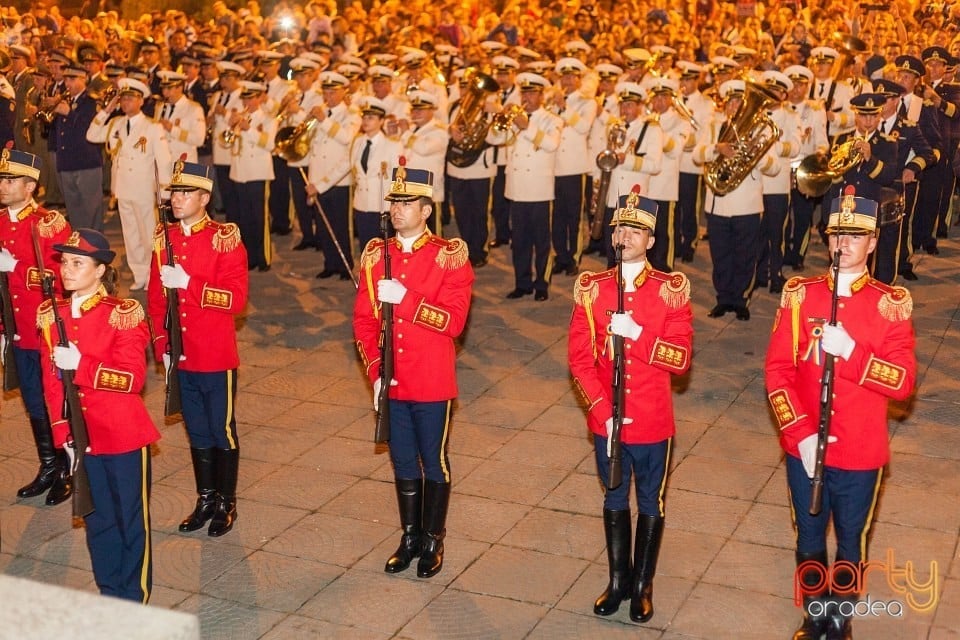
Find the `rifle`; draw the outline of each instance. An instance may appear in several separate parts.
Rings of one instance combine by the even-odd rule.
[[[822,505],[822,492],[824,481],[824,463],[828,441],[832,409],[834,379],[835,356],[826,353],[821,383],[820,404],[820,412],[818,424],[818,437],[814,473],[811,483],[811,496],[809,510],[810,515],[816,516],[820,513]],[[837,325],[838,293],[838,280],[841,251],[837,250],[834,255],[831,267],[833,274],[834,284],[831,303],[831,312],[829,323],[832,327]]]
[[[164,405],[164,416],[172,416],[180,413],[182,408],[180,383],[178,374],[179,364],[183,351],[183,346],[180,321],[178,290],[166,288],[167,307],[164,323],[164,328],[167,333],[167,343],[166,352],[169,356],[169,367],[166,373],[166,385]],[[168,217],[167,213],[172,207],[163,203],[159,187],[159,180],[158,169],[154,166],[157,183],[157,189],[156,194],[160,224],[163,231],[165,248],[166,264],[172,268],[175,264],[172,244],[170,240],[167,224]]]
[[[19,388],[20,383],[15,360],[13,354],[14,339],[16,334],[16,326],[9,286],[9,274],[4,272],[0,274],[0,312],[4,324],[3,333],[5,340],[2,357],[3,363],[3,379],[2,386],[4,391],[11,391]]]
[[[375,443],[389,442],[390,436],[390,425],[389,392],[394,372],[393,331],[393,307],[391,303],[381,302],[381,333],[380,340],[381,360],[379,370],[379,375],[381,383],[378,399],[378,413],[374,439]],[[389,210],[380,214],[380,228],[384,244],[383,251],[384,279],[391,279],[391,262],[389,250],[390,232]],[[386,172],[386,162],[382,162],[379,176],[382,193],[383,178]],[[381,203],[383,198],[381,192]]]
[[[613,410],[611,430],[609,436],[611,441],[610,445],[609,468],[607,487],[612,490],[617,488],[621,484],[622,464],[621,435],[623,423],[625,404],[625,374],[624,337],[613,334],[612,339],[614,358],[614,368],[612,382],[612,402]],[[618,314],[624,313],[624,294],[622,260],[623,244],[616,244],[616,250],[617,272]]]
[[[83,461],[89,446],[89,440],[87,427],[74,378],[74,370],[58,370],[63,387],[64,400],[62,410],[62,417],[68,421],[73,439],[75,454],[74,468],[72,472],[73,479],[72,508],[74,517],[85,517],[95,510],[90,487]],[[31,231],[38,269],[40,273],[42,290],[45,297],[50,301],[59,338],[58,346],[65,347],[69,345],[64,322],[58,308],[53,275],[45,275],[43,257],[37,229],[35,225]]]

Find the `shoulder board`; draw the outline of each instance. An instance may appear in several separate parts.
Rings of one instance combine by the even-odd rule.
[[[901,124],[901,126],[906,127],[916,127],[917,125],[917,121],[910,120],[908,119],[904,119]]]
[[[596,300],[599,292],[599,282],[606,279],[615,278],[616,272],[612,269],[598,273],[587,271],[582,272],[577,278],[574,289],[574,302],[578,305],[583,306]]]
[[[651,270],[649,277],[661,282],[659,291],[659,295],[668,307],[676,309],[686,305],[690,299],[690,283],[688,278],[681,272],[675,272],[667,273],[656,270]]]
[[[885,141],[894,142],[898,140],[900,136],[900,132],[898,130],[894,130],[888,133],[882,133],[878,132],[879,137]]]
[[[223,223],[212,221],[208,224],[214,232],[212,243],[214,250],[219,253],[227,253],[234,250],[241,245],[241,238],[238,226],[234,223]]]
[[[789,308],[801,304],[805,298],[806,286],[812,283],[824,280],[827,276],[821,275],[822,276],[806,277],[796,276],[792,277],[785,283],[783,291],[781,295],[781,308]]]
[[[360,263],[361,270],[370,268],[381,259],[384,243],[383,238],[374,238],[368,242],[361,256]]]
[[[39,236],[46,238],[50,238],[63,231],[67,226],[67,222],[63,215],[58,211],[54,210],[38,210],[34,214],[42,216],[37,225]]]
[[[877,304],[878,311],[883,318],[892,322],[909,320],[912,316],[913,304],[911,295],[906,288],[898,286],[891,286],[875,280],[870,279],[867,284],[882,294]]]
[[[144,321],[145,317],[144,311],[140,303],[136,300],[131,298],[123,299],[110,296],[105,296],[100,303],[114,307],[110,314],[109,320],[109,324],[116,329],[121,330],[126,330],[134,328]]]
[[[459,238],[454,238],[447,240],[441,238],[439,243],[434,240],[435,236],[430,239],[432,243],[440,247],[439,251],[435,259],[437,265],[444,269],[452,270],[461,268],[468,262],[468,249],[464,241]]]
[[[824,104],[819,100],[808,99],[804,102],[812,109],[816,111],[817,110],[824,110]]]
[[[660,118],[659,114],[652,114],[645,117],[644,121],[652,125],[660,126]]]

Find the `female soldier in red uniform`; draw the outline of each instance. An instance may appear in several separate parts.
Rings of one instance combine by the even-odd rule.
[[[152,586],[149,499],[151,476],[149,445],[160,438],[140,395],[146,376],[145,350],[150,338],[143,308],[136,300],[112,297],[118,274],[110,265],[115,256],[105,236],[92,229],[75,230],[65,243],[53,247],[62,254],[61,275],[65,290],[73,292],[70,298],[55,302],[64,324],[69,347],[56,346],[61,338],[54,320],[53,304],[49,299],[39,306],[36,320],[41,332],[41,358],[45,399],[53,424],[54,445],[64,448],[73,463],[71,427],[62,414],[64,392],[57,370],[72,370],[87,424],[89,443],[83,462],[89,481],[95,510],[85,518],[87,542],[96,582],[102,594],[147,603]]]

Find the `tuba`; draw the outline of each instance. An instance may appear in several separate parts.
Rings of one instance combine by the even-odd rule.
[[[716,195],[726,195],[738,187],[781,135],[781,131],[768,115],[767,110],[782,100],[773,90],[749,79],[744,79],[745,91],[741,104],[732,118],[722,125],[717,143],[730,143],[735,151],[732,158],[721,157],[705,165],[704,177],[707,184]]]
[[[451,138],[447,152],[446,160],[457,167],[466,167],[472,165],[487,146],[485,139],[491,124],[491,115],[485,111],[484,107],[488,94],[499,92],[499,85],[492,77],[479,71],[474,66],[465,71],[466,86],[463,92],[457,117],[451,126],[457,126],[463,134],[461,143],[454,143]]]

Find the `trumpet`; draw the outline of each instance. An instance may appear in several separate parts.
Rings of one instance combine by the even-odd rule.
[[[231,127],[222,131],[219,137],[218,141],[221,146],[232,150],[235,155],[239,155],[239,147],[240,137],[244,124],[250,125],[251,117],[248,112]]]
[[[53,96],[54,100],[45,108],[40,109],[35,115],[35,118],[44,125],[51,125],[56,115],[54,109],[62,102],[69,99],[70,95],[68,90],[63,90],[60,94]]]

